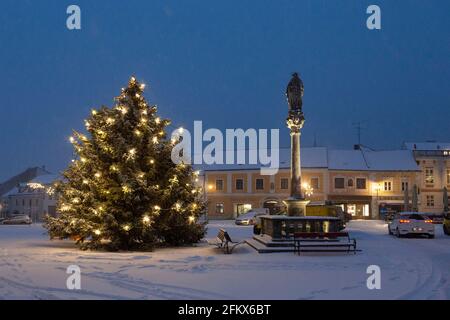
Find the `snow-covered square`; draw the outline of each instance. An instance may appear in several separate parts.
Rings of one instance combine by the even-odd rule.
[[[131,252],[121,253],[81,251],[70,241],[50,241],[41,225],[23,226],[0,226],[0,298],[5,299],[450,299],[450,237],[443,234],[441,225],[436,225],[436,239],[416,238],[395,238],[387,234],[387,225],[380,221],[352,221],[347,228],[351,236],[357,239],[360,251],[355,255],[346,253],[332,254],[321,253],[296,255],[292,253],[273,253],[259,254],[246,244],[238,246],[230,256],[204,242],[191,247],[158,249],[153,252]],[[225,228],[235,240],[249,239],[252,235],[252,227],[234,225],[234,221],[213,221],[208,226],[208,238],[214,238],[219,228]],[[68,290],[66,284],[69,265],[78,265],[81,271],[81,290]],[[381,268],[381,289],[369,290],[366,283],[369,276],[367,269],[372,264]]]

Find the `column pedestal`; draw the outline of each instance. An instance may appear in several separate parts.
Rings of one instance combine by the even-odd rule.
[[[287,209],[287,215],[290,216],[306,216],[306,207],[307,205],[310,201],[309,200],[301,199],[287,198],[289,199],[284,200],[285,205],[286,203]]]

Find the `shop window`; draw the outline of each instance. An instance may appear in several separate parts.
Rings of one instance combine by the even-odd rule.
[[[347,207],[347,212],[353,216],[357,215],[356,214],[356,205],[354,204],[348,204]]]
[[[241,215],[246,213],[252,209],[252,205],[250,204],[237,204],[236,207],[236,211],[237,215]]]

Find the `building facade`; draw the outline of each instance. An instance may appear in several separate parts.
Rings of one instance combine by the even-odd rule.
[[[367,219],[377,219],[392,211],[401,211],[405,207],[404,203],[405,189],[412,193],[412,186],[420,183],[421,170],[410,150],[374,151],[363,148],[359,148],[355,150],[329,150],[325,148],[302,148],[302,186],[307,199],[313,202],[330,201],[342,208],[356,218]],[[262,176],[258,166],[235,165],[217,165],[205,167],[203,171],[204,179],[203,184],[208,205],[208,218],[213,219],[229,219],[234,218],[252,208],[267,208],[271,211],[275,212],[284,207],[283,200],[289,196],[290,175],[289,170],[289,150],[280,150],[280,168],[277,174],[269,176]]]
[[[33,222],[42,222],[44,217],[48,214],[49,215],[56,216],[56,196],[53,191],[52,186],[53,182],[59,178],[55,175],[48,174],[46,175],[42,175],[26,183],[22,183],[6,194],[2,196],[2,212],[4,216],[8,216],[18,214],[24,214],[29,215]]]
[[[409,143],[405,143],[405,148],[412,151],[415,159],[420,169],[420,174],[418,178],[419,182],[419,197],[421,211],[427,212],[440,213],[444,211],[444,188],[450,188],[450,143],[432,142],[413,142]]]

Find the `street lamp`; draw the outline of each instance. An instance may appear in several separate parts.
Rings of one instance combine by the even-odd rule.
[[[307,197],[311,197],[313,194],[314,189],[307,183],[303,183],[302,186],[304,196],[305,194]]]

